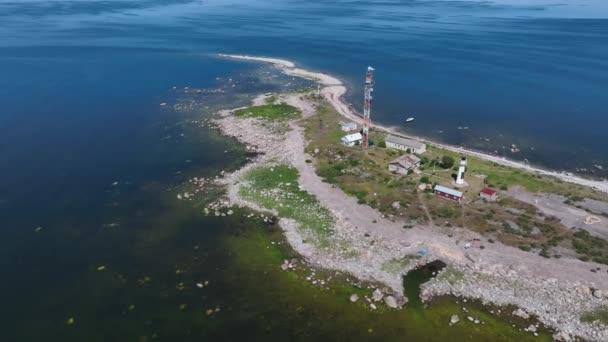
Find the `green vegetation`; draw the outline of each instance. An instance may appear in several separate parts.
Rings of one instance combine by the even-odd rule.
[[[328,238],[332,231],[334,219],[330,211],[320,205],[315,197],[299,189],[298,180],[298,173],[296,169],[285,165],[276,165],[253,169],[246,174],[245,180],[249,182],[240,189],[240,195],[245,199],[250,200],[267,209],[277,211],[279,216],[293,219],[299,223],[302,228],[314,234],[319,243],[326,243]]]
[[[593,236],[587,230],[580,230],[573,234],[572,244],[577,253],[581,255],[581,258],[608,265],[608,240]]]
[[[455,163],[455,159],[452,157],[448,155],[446,155],[441,158],[441,164],[444,169],[449,169],[453,167]]]
[[[320,101],[316,116],[306,119],[302,121],[309,144],[306,151],[316,156],[314,162],[317,168],[317,174],[327,182],[335,184],[348,194],[358,198],[359,203],[369,205],[387,214],[395,214],[406,211],[410,213],[409,217],[423,217],[423,211],[416,206],[403,206],[399,209],[393,208],[392,203],[396,202],[407,204],[416,202],[415,191],[418,182],[411,177],[397,177],[388,170],[388,163],[400,155],[400,151],[377,147],[370,147],[367,152],[359,147],[347,147],[337,143],[344,134],[337,123],[342,119],[328,103]],[[385,134],[372,129],[371,133],[379,145],[384,140]],[[317,147],[320,153],[312,153]]]
[[[294,107],[284,103],[279,104],[267,104],[258,106],[254,106],[242,109],[236,110],[235,113],[236,116],[249,117],[256,117],[264,119],[279,121],[283,121],[288,120],[299,118],[301,114],[300,110]]]
[[[593,322],[598,321],[604,324],[608,324],[608,307],[604,306],[593,311],[587,312],[581,315],[581,321],[589,323]]]

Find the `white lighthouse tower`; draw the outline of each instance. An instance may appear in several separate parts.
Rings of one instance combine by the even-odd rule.
[[[460,161],[459,167],[456,180],[456,184],[461,186],[466,185],[466,182],[464,180],[464,175],[466,168],[467,163],[466,159],[467,158],[463,156]]]

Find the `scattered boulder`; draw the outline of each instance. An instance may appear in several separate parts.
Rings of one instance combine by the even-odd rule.
[[[396,201],[392,203],[392,207],[395,209],[399,209],[401,206],[399,202]]]
[[[282,263],[281,268],[283,271],[287,271],[289,268],[289,262],[288,260],[284,260],[283,265]]]
[[[359,297],[357,294],[354,294],[350,296],[350,301],[354,303],[358,301]]]
[[[460,319],[458,315],[452,315],[450,319],[450,325],[452,325],[457,323],[461,320]]]
[[[395,297],[391,296],[386,296],[384,299],[385,304],[389,307],[395,309],[399,307],[399,306]]]
[[[601,299],[606,298],[608,297],[608,293],[604,291],[597,289],[593,289],[592,291],[592,295],[596,298]]]
[[[513,315],[520,317],[524,319],[529,319],[530,317],[530,316],[527,312],[520,308],[519,308],[513,312]]]
[[[371,303],[370,306],[371,309],[376,310],[377,308],[377,306],[375,304]]]
[[[383,296],[382,292],[378,289],[375,289],[372,294],[372,296],[373,300],[377,302],[382,300],[384,296]]]

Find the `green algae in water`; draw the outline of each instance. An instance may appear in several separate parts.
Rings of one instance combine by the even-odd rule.
[[[230,268],[225,278],[233,280],[227,288],[240,293],[240,310],[233,310],[234,319],[254,320],[256,326],[264,331],[269,340],[288,338],[292,340],[326,340],[389,341],[551,341],[550,335],[542,334],[537,337],[514,328],[507,322],[491,314],[478,304],[460,304],[453,298],[443,297],[433,300],[427,308],[418,300],[413,300],[403,310],[394,310],[381,306],[375,311],[370,310],[365,302],[350,303],[348,299],[354,292],[360,296],[370,294],[371,290],[363,290],[346,282],[347,276],[317,270],[317,274],[334,275],[335,280],[330,281],[329,289],[320,288],[312,285],[305,279],[310,270],[298,270],[294,272],[280,271],[279,266],[283,260],[296,256],[283,240],[282,233],[276,228],[272,230],[265,229],[253,230],[238,235],[226,237],[225,242],[229,250],[233,250]],[[406,280],[407,295],[419,294],[418,285],[429,278],[428,274],[412,273]],[[447,326],[452,314],[458,314],[462,321],[453,326]],[[485,324],[475,324],[466,320],[466,316],[478,317]],[[462,306],[467,306],[468,313],[462,313]]]
[[[46,340],[67,341],[213,341],[233,340],[254,341],[372,340],[383,341],[445,341],[466,340],[481,341],[532,340],[531,335],[518,332],[507,323],[482,316],[483,311],[473,314],[488,322],[487,326],[475,326],[467,322],[448,328],[449,317],[461,309],[453,299],[437,299],[427,309],[410,307],[397,311],[382,307],[372,312],[362,300],[353,304],[348,299],[353,292],[362,296],[372,291],[351,286],[346,280],[348,276],[317,270],[319,277],[335,276],[328,289],[320,289],[304,279],[311,271],[282,272],[279,267],[283,259],[300,258],[285,242],[281,231],[258,218],[247,218],[248,211],[236,210],[232,217],[204,217],[200,211],[206,200],[198,198],[188,203],[175,201],[175,192],[181,190],[188,177],[215,175],[220,166],[224,169],[232,166],[228,159],[241,163],[243,149],[227,147],[234,141],[221,144],[222,136],[211,133],[203,138],[197,127],[181,126],[159,134],[155,129],[142,131],[137,139],[158,139],[165,134],[175,137],[184,132],[185,136],[163,146],[146,143],[140,167],[156,171],[131,189],[122,184],[112,188],[105,199],[83,214],[87,218],[62,218],[53,223],[44,221],[44,230],[32,235],[32,228],[39,223],[28,225],[28,234],[38,237],[27,245],[31,259],[19,265],[32,279],[25,284],[44,284],[33,291],[12,292],[19,305],[10,305],[4,324],[13,326],[3,340],[34,341]],[[202,164],[196,158],[202,146],[218,153],[206,156]],[[64,208],[69,201],[56,198],[56,208]],[[110,229],[102,226],[111,222],[121,223]],[[195,285],[206,281],[210,284],[201,289]],[[60,250],[61,257],[48,258]],[[106,266],[102,273],[96,269],[101,265]],[[168,118],[159,127],[174,121]],[[533,341],[548,340],[547,335]],[[45,265],[44,258],[55,262]],[[192,160],[192,164],[183,164],[186,159]]]

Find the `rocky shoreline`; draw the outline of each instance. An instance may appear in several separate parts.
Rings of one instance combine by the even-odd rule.
[[[513,305],[520,307],[514,314],[523,318],[535,317],[546,326],[553,327],[558,331],[554,336],[555,340],[570,341],[577,337],[581,337],[587,340],[608,341],[608,331],[604,325],[597,323],[584,323],[579,320],[583,313],[593,311],[606,305],[608,299],[608,295],[605,291],[595,290],[581,283],[569,284],[560,283],[556,278],[547,279],[521,274],[515,270],[506,268],[501,265],[493,265],[489,267],[480,267],[474,264],[463,266],[454,264],[440,272],[437,277],[422,285],[421,297],[425,301],[439,295],[451,295],[459,297],[479,299],[485,304],[489,303],[500,306]],[[456,271],[459,276],[449,276]]]
[[[232,137],[245,145],[247,151],[257,153],[256,157],[240,170],[220,178],[218,182],[227,187],[227,198],[222,204],[245,206],[275,215],[277,214],[240,197],[239,190],[247,184],[242,177],[252,169],[266,165],[287,164],[296,168],[300,174],[300,187],[319,198],[322,205],[330,210],[335,220],[331,248],[321,248],[305,241],[311,240],[309,233],[299,228],[296,221],[280,217],[279,222],[291,246],[313,266],[348,273],[360,280],[384,284],[386,288],[377,290],[383,296],[370,294],[367,299],[372,310],[384,299],[388,307],[400,307],[406,303],[403,293],[402,275],[417,267],[436,260],[441,260],[449,265],[434,278],[422,286],[421,296],[424,301],[442,295],[471,298],[498,305],[515,305],[521,308],[520,316],[534,315],[542,323],[556,330],[555,340],[569,341],[577,337],[595,341],[608,341],[608,327],[599,323],[586,323],[581,321],[581,315],[608,306],[606,271],[599,274],[587,271],[599,265],[575,260],[544,260],[538,256],[498,244],[481,251],[465,251],[458,241],[429,226],[417,226],[407,230],[401,229],[402,223],[392,222],[370,207],[358,204],[355,199],[323,182],[315,173],[314,167],[304,161],[314,158],[304,152],[305,142],[302,130],[295,122],[284,123],[270,122],[252,118],[236,118],[231,111],[221,111],[213,122],[224,135]],[[314,115],[314,105],[295,94],[284,98],[289,104],[302,109],[304,116]],[[483,237],[463,229],[454,228],[455,235],[471,239]],[[536,325],[525,330],[536,334]],[[423,256],[418,255],[422,248],[429,251]],[[355,302],[360,298],[349,298]],[[260,97],[253,102],[260,103]]]

